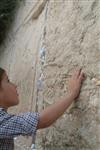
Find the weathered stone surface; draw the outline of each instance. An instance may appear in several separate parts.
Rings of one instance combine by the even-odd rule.
[[[80,96],[77,102],[73,104],[59,120],[51,127],[45,130],[43,134],[43,141],[42,145],[43,149],[50,150],[55,150],[60,148],[62,150],[89,150],[93,149],[98,150],[100,149],[100,138],[99,131],[100,133],[99,116],[99,111],[100,107],[99,103],[100,95],[100,89],[92,79],[94,78],[99,79],[100,77],[100,33],[99,27],[100,23],[100,1],[93,0],[89,1],[85,0],[82,1],[67,0],[63,1],[49,1],[47,20],[46,31],[44,42],[46,54],[45,57],[45,62],[43,70],[44,78],[43,96],[44,98],[44,107],[45,107],[54,102],[59,97],[63,95],[67,92],[67,83],[73,69],[78,66],[81,66],[86,74],[86,79],[83,85]]]
[[[13,26],[4,45],[2,46],[2,50],[0,58],[0,65],[7,69],[10,77],[18,86],[19,95],[21,100],[19,106],[9,111],[14,112],[22,112],[35,110],[40,112],[44,108],[53,103],[60,97],[67,93],[67,86],[68,80],[71,75],[74,68],[78,66],[81,66],[86,74],[86,79],[84,83],[81,91],[80,96],[76,102],[72,104],[70,108],[65,112],[63,116],[59,119],[50,127],[41,131],[38,131],[37,138],[36,142],[38,150],[84,150],[100,150],[100,101],[99,103],[100,95],[100,87],[98,84],[100,80],[100,11],[100,0],[60,0],[38,1],[26,1],[19,9]],[[30,145],[31,140],[29,137],[21,141],[21,147],[15,150],[23,148],[23,144]]]

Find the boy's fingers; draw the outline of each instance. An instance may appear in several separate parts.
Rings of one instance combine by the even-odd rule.
[[[83,80],[85,79],[85,75],[84,72],[81,71],[80,75],[79,76],[80,79]]]
[[[80,76],[82,68],[77,68],[74,73],[75,76],[78,77]]]

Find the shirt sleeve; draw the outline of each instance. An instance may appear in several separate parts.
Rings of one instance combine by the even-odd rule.
[[[39,113],[37,112],[27,112],[23,113],[18,114],[20,115],[16,115],[8,114],[8,115],[5,120],[5,122],[4,120],[0,126],[0,138],[13,138],[20,135],[24,136],[26,135],[31,136],[35,136],[36,134],[38,121],[39,119]]]

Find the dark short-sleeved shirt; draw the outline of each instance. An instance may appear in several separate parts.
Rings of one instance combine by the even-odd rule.
[[[14,137],[16,137],[20,135],[25,136],[25,135],[32,136],[32,137],[36,136],[37,126],[39,118],[39,113],[37,112],[29,112],[21,113],[17,115],[6,113],[8,112],[4,110],[6,109],[0,107],[0,150],[14,150]]]

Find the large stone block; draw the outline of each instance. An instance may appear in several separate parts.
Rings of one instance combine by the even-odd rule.
[[[27,1],[20,7],[12,28],[4,44],[1,48],[0,61],[1,66],[7,69],[9,76],[13,82],[18,85],[19,96],[21,100],[19,105],[13,109],[9,110],[14,113],[24,112],[29,111],[40,111],[50,105],[57,101],[59,97],[61,97],[67,93],[67,84],[73,70],[78,66],[82,67],[86,75],[86,79],[83,84],[79,98],[69,108],[51,127],[38,131],[37,135],[36,144],[38,150],[84,150],[100,150],[100,118],[99,120],[100,112],[100,89],[99,85],[100,75],[100,7],[100,0],[51,0],[29,1],[25,0]],[[25,138],[20,137],[15,142],[17,146],[16,149],[23,149],[30,145],[33,141],[29,137]]]

